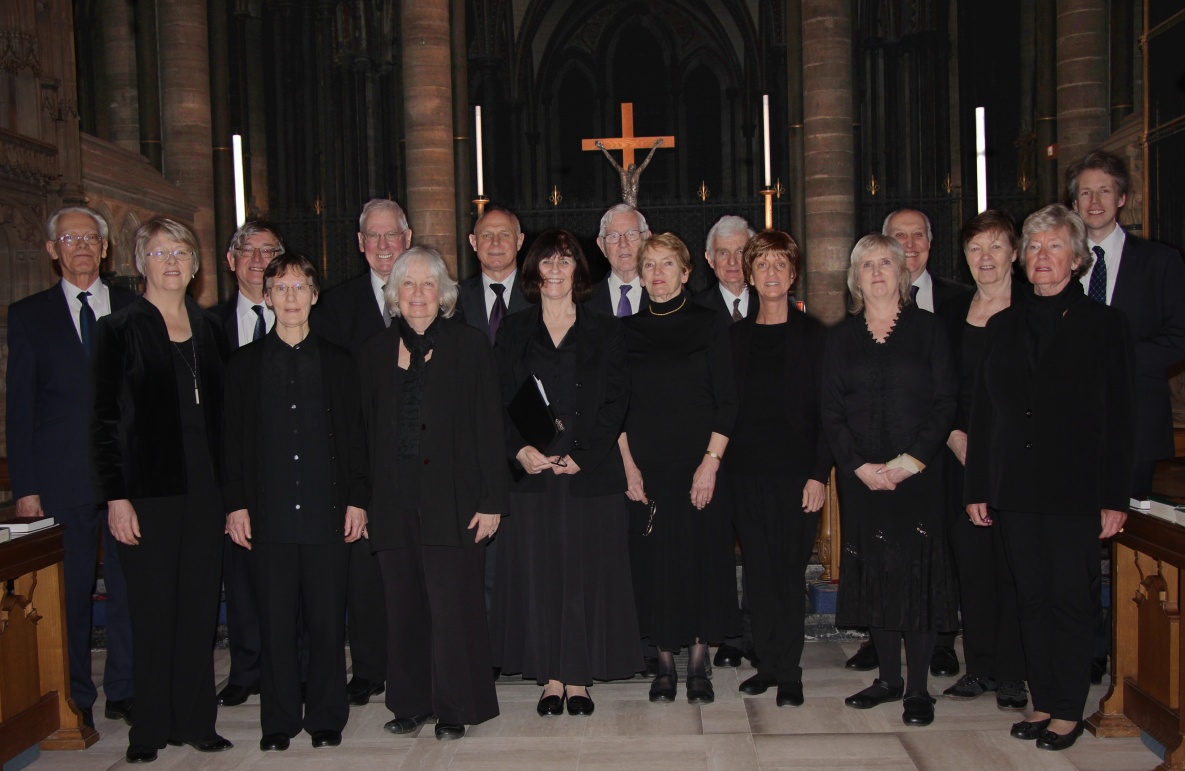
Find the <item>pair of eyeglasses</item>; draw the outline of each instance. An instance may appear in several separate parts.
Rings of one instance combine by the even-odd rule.
[[[101,235],[92,233],[81,235],[76,235],[66,234],[57,238],[57,242],[67,247],[72,247],[77,244],[83,244],[90,246],[99,244],[104,240]]]
[[[608,232],[602,237],[604,242],[608,244],[617,244],[623,236],[628,242],[636,242],[640,240],[642,232],[634,228],[623,233],[613,232]]]
[[[367,243],[376,244],[385,239],[387,242],[393,242],[403,234],[406,230],[402,231],[392,231],[384,233],[376,233],[368,232],[363,235]]]
[[[290,289],[298,295],[304,295],[311,291],[311,285],[302,283],[297,283],[290,285],[281,283],[277,284],[272,284],[268,290],[277,295],[286,295]]]
[[[158,251],[148,252],[146,256],[156,262],[165,263],[171,258],[182,263],[191,261],[195,258],[196,254],[193,250],[174,250],[172,251]]]
[[[262,257],[269,260],[284,253],[283,247],[259,247],[243,246],[236,249],[239,254],[249,258],[253,257],[257,253]]]
[[[656,501],[650,498],[648,512],[649,515],[647,524],[642,533],[643,537],[649,536],[653,531],[655,515],[656,515]]]
[[[558,456],[550,461],[553,465],[560,467],[566,468],[568,465],[562,456]]]

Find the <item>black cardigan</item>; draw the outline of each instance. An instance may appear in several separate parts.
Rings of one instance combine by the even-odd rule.
[[[570,490],[573,496],[586,497],[624,493],[626,484],[623,462],[617,442],[629,403],[630,386],[624,328],[618,319],[600,311],[578,306],[575,328],[576,368],[575,374],[576,402],[573,424],[566,429],[576,442],[569,455],[580,466],[580,472],[571,477]],[[526,363],[527,349],[543,324],[541,307],[535,306],[506,318],[500,327],[495,352],[500,374],[503,404],[508,405],[531,374]],[[516,492],[544,492],[546,483],[541,475],[525,475],[516,461]],[[528,443],[507,416],[505,436],[507,454],[513,462],[517,452]]]
[[[809,478],[827,484],[833,463],[830,445],[822,430],[820,418],[823,359],[828,329],[820,322],[791,306],[786,331],[786,374],[787,391],[782,402],[786,418],[795,429],[790,438],[791,457],[787,459],[790,467],[805,472]],[[748,351],[756,323],[755,317],[751,316],[733,324],[730,328],[737,391],[740,402],[738,413],[744,410],[745,382],[749,374]],[[726,455],[725,467],[735,473],[744,471],[728,467]]]
[[[466,529],[475,513],[503,513],[507,512],[508,472],[503,450],[502,406],[493,355],[486,335],[456,319],[441,319],[435,329],[436,341],[427,367],[423,392],[419,454],[420,472],[420,502],[421,543],[427,545],[474,547],[474,531]],[[372,491],[368,511],[370,544],[373,552],[406,546],[398,518],[401,507],[395,473],[399,396],[395,388],[400,338],[397,323],[363,343],[357,359],[362,395],[362,408],[368,438]]]
[[[994,508],[1011,511],[1097,515],[1103,509],[1128,510],[1134,442],[1134,353],[1127,322],[1122,312],[1084,298],[1070,307],[1057,325],[1047,352],[1030,373],[1026,347],[1025,300],[995,315],[988,321],[988,349],[978,376],[970,421],[964,503],[987,503]]]
[[[96,501],[173,496],[188,493],[173,353],[164,317],[152,303],[142,297],[130,305],[99,320],[96,330],[92,370],[91,440]],[[201,394],[210,454],[215,474],[219,473],[225,337],[220,320],[187,296],[185,302],[199,361]]]
[[[267,480],[262,463],[262,446],[267,440],[263,433],[260,403],[265,396],[262,391],[264,340],[239,348],[227,364],[223,432],[223,496],[226,513],[246,508],[251,519],[253,539],[260,542],[272,540],[279,534],[268,533]],[[366,438],[362,420],[359,383],[354,361],[347,350],[322,339],[315,333],[311,333],[303,344],[318,346],[331,465],[328,469],[332,506],[323,532],[342,538],[346,505],[364,509],[369,505],[370,493]],[[290,484],[292,480],[273,480],[283,484]]]

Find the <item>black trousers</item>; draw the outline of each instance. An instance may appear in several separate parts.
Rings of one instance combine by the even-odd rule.
[[[260,660],[261,642],[260,619],[256,604],[250,565],[250,552],[234,543],[227,534],[224,538],[223,563],[223,586],[226,605],[228,642],[230,658],[229,684],[249,688],[259,687],[260,679]]]
[[[493,680],[488,627],[484,602],[484,556],[482,548],[419,545],[417,531],[414,545],[378,552],[385,587],[388,616],[388,648],[386,705],[397,718],[432,713],[443,723],[478,724],[500,714]]]
[[[167,740],[198,741],[214,737],[217,712],[212,651],[218,614],[224,519],[217,490],[211,477],[209,484],[193,484],[193,493],[181,496],[133,500],[141,532],[138,546],[119,545],[129,596],[134,650],[135,695],[134,724],[129,733],[129,744],[163,748]]]
[[[384,582],[377,557],[371,553],[368,539],[360,539],[349,546],[350,554],[346,597],[348,633],[353,675],[374,682],[383,683],[387,678],[387,619],[384,611]]]
[[[759,658],[758,671],[775,677],[779,683],[799,682],[802,678],[801,659],[804,643],[804,621],[806,610],[805,570],[817,531],[819,515],[803,513],[801,506],[802,492],[807,478],[794,476],[769,477],[726,474],[721,478],[735,512],[746,564],[745,572],[754,646]]]
[[[92,678],[91,656],[92,604],[100,537],[103,545],[104,563],[106,635],[107,653],[102,683],[107,700],[125,700],[134,696],[132,633],[127,591],[118,545],[107,525],[106,507],[96,508],[92,503],[81,506],[47,511],[63,528],[66,628],[71,696],[79,709],[91,709],[97,700],[97,689]]]
[[[1053,718],[1074,721],[1082,719],[1090,684],[1090,668],[1094,629],[1101,602],[1098,591],[1100,568],[1100,513],[1075,515],[1001,511],[996,513],[1007,555],[1015,580],[1023,646],[1033,709],[1051,714]]]
[[[293,738],[302,731],[342,730],[348,719],[344,627],[333,620],[343,618],[349,558],[349,545],[344,543],[319,545],[254,543],[250,556],[255,598],[260,609],[261,650],[261,734],[281,733]],[[298,621],[301,616],[308,621],[305,628],[309,658],[307,678],[307,700],[302,711]]]
[[[965,510],[952,508],[952,515],[948,522],[947,533],[953,555],[959,590],[964,654],[968,674],[1003,681],[1022,681],[1026,679],[1014,580],[1005,553],[1001,526],[978,527],[971,523]]]

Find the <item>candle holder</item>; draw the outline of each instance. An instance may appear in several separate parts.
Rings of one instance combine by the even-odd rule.
[[[477,198],[473,199],[472,203],[476,205],[478,219],[484,216],[485,207],[489,204],[490,199],[483,195],[479,194]]]
[[[778,194],[778,189],[772,186],[767,186],[759,190],[764,199],[765,230],[773,230],[773,197]]]

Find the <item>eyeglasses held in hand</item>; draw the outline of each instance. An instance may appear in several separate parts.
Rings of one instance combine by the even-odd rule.
[[[181,263],[190,262],[195,258],[196,254],[193,250],[180,249],[171,251],[159,251],[148,252],[146,256],[156,262],[165,263],[171,258]]]
[[[649,511],[648,509],[649,516],[647,524],[642,533],[643,537],[649,536],[653,531],[654,525],[654,520],[656,513],[656,501],[652,498],[649,502]]]

